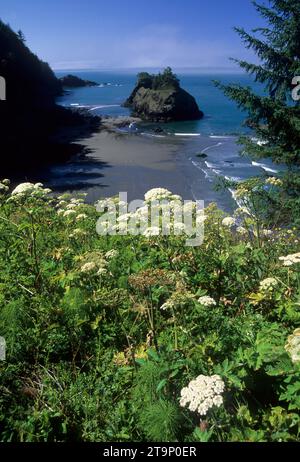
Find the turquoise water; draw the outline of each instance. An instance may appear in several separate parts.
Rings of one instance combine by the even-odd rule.
[[[241,74],[230,75],[212,74],[199,75],[178,73],[182,87],[192,94],[196,99],[205,116],[202,120],[193,122],[183,122],[172,124],[167,124],[166,128],[172,132],[199,133],[206,135],[218,135],[235,134],[247,131],[242,125],[245,115],[237,108],[236,104],[228,100],[219,89],[214,86],[212,80],[219,80],[226,84],[231,83],[254,86],[259,92],[259,87],[248,76]],[[84,79],[91,80],[99,83],[99,87],[86,87],[73,90],[59,99],[60,103],[66,106],[76,105],[88,107],[96,114],[100,114],[115,116],[130,114],[129,110],[121,106],[133,90],[136,80],[137,71],[133,72],[84,71],[70,71],[74,74]],[[59,77],[68,74],[65,72],[56,72]],[[109,85],[101,86],[105,83]]]

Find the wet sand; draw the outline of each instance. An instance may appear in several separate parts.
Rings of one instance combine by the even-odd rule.
[[[192,199],[192,193],[180,165],[176,160],[177,155],[182,147],[182,141],[166,138],[157,138],[153,136],[146,136],[124,133],[104,129],[85,139],[79,140],[86,152],[85,156],[65,165],[54,167],[50,176],[49,186],[57,190],[66,190],[75,191],[79,189],[87,193],[87,202],[94,202],[101,197],[108,197],[116,195],[120,192],[128,192],[128,200],[141,199],[150,188],[163,187],[187,199]]]
[[[228,190],[216,191],[214,186],[216,177],[214,170],[206,165],[211,156],[218,160],[232,155],[237,148],[234,139],[217,140],[215,137],[203,136],[196,137],[167,135],[166,133],[155,134],[146,126],[144,132],[139,131],[135,133],[128,132],[128,126],[132,123],[139,123],[140,121],[129,117],[117,118],[107,117],[90,137],[84,134],[76,140],[81,149],[81,154],[74,157],[68,162],[63,164],[57,164],[48,170],[42,181],[54,191],[59,193],[67,191],[72,193],[81,192],[87,193],[87,202],[94,203],[101,198],[115,196],[122,192],[127,192],[128,200],[143,199],[145,192],[153,188],[162,187],[182,196],[184,200],[203,200],[207,206],[210,202],[216,202],[221,209],[228,211],[232,211],[235,205],[231,194]],[[201,152],[206,153],[201,157],[197,157]]]

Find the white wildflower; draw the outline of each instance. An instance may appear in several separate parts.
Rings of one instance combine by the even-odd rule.
[[[44,185],[41,183],[37,183],[35,184],[34,185],[34,189],[39,189],[43,188]]]
[[[172,200],[176,202],[182,201],[182,197],[179,195],[172,195]]]
[[[85,214],[80,214],[76,217],[76,221],[79,221],[87,219],[89,217]]]
[[[203,225],[205,221],[206,221],[208,217],[206,215],[200,214],[202,215],[198,215],[196,218],[196,225]]]
[[[207,376],[201,375],[191,382],[187,387],[182,389],[181,392],[180,407],[188,407],[190,411],[195,412],[202,416],[207,415],[208,411],[214,407],[221,407],[223,403],[223,399],[222,394],[225,389],[225,385],[221,377],[217,375],[211,376]]]
[[[21,196],[29,194],[35,195],[38,194],[47,194],[51,192],[53,192],[49,189],[43,189],[43,184],[41,183],[37,183],[35,184],[27,182],[28,183],[22,183],[17,186],[12,192],[11,196]]]
[[[105,254],[105,258],[109,260],[110,259],[116,258],[119,254],[120,253],[116,250],[113,249],[109,251]]]
[[[11,181],[8,179],[4,179],[0,181],[2,182],[1,183],[6,186],[10,186]]]
[[[121,222],[118,224],[111,227],[112,230],[117,232],[120,233],[127,233],[128,231],[128,225],[127,221],[125,222]],[[108,225],[111,226],[109,222],[108,221]]]
[[[73,209],[65,211],[64,211],[63,215],[64,217],[68,217],[75,214],[76,213],[75,210],[71,210]]]
[[[263,229],[262,231],[261,229],[261,234],[266,237],[269,237],[273,235],[273,231],[271,230]]]
[[[296,363],[300,362],[300,328],[296,329],[292,335],[288,337],[288,341],[286,345],[285,346],[285,350],[288,352],[291,357],[293,363]]]
[[[215,306],[217,305],[215,300],[212,298],[208,296],[203,296],[199,298],[198,301],[200,304],[206,307]]]
[[[235,218],[231,217],[227,217],[223,219],[222,224],[225,227],[229,227],[229,228],[233,227],[236,223],[236,222]]]
[[[71,238],[82,237],[87,235],[87,234],[84,230],[80,229],[74,229],[73,233],[72,233],[68,236]]]
[[[65,200],[62,200],[58,202],[57,207],[62,207],[68,204],[67,203]]]
[[[300,253],[296,253],[296,254],[289,255],[285,257],[280,257],[279,260],[283,262],[283,265],[289,267],[289,266],[293,266],[295,264],[300,263]]]
[[[169,198],[171,198],[172,194],[169,190],[162,188],[156,188],[149,191],[145,194],[145,199],[147,202],[150,201],[154,201],[161,200]]]
[[[111,205],[112,205],[112,199],[103,199],[105,200],[101,200],[95,203],[95,206],[99,212],[101,210],[104,210]]]
[[[125,222],[129,222],[127,221],[131,218],[131,214],[129,213],[122,215],[116,220],[120,223]]]
[[[10,188],[3,183],[0,183],[0,193],[4,193],[8,191],[9,189]]]
[[[97,267],[96,263],[92,262],[89,262],[85,264],[81,267],[80,271],[83,273],[87,273],[95,271],[97,268]]]
[[[160,308],[162,311],[166,311],[170,309],[173,309],[174,308],[174,304],[172,300],[169,300],[163,304]]]
[[[179,223],[174,223],[173,229],[174,227],[174,233],[177,234],[181,234],[185,233],[186,229],[186,227],[184,223],[181,223],[177,222]]]
[[[266,278],[265,280],[261,281],[260,285],[260,289],[262,292],[273,291],[278,285],[278,280],[274,278]]]
[[[159,236],[160,232],[160,228],[158,227],[150,227],[142,234],[146,237]]]
[[[148,217],[149,213],[149,208],[148,206],[144,206],[139,208],[138,208],[135,213],[135,214],[138,218],[139,216],[144,217]]]
[[[17,186],[12,192],[11,194],[12,196],[16,195],[20,195],[28,193],[33,191],[34,189],[34,184],[30,183],[26,182],[28,183],[22,183]]]

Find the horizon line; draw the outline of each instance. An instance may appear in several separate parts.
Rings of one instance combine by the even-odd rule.
[[[153,70],[162,70],[169,66],[146,66],[124,67],[107,67],[109,66],[101,67],[91,67],[87,68],[83,67],[61,67],[51,66],[53,71],[58,72],[66,72],[71,71],[76,72],[92,72],[123,71],[130,71]],[[242,69],[231,67],[208,67],[186,66],[182,67],[178,66],[170,66],[175,72],[186,71],[193,71],[212,72],[210,71],[219,72],[227,72],[233,74],[242,74],[247,73]]]

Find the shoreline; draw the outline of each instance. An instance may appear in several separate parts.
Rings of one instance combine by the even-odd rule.
[[[46,180],[47,186],[59,192],[68,191],[84,190],[88,195],[87,202],[94,202],[103,197],[115,196],[120,192],[128,192],[128,200],[141,199],[148,190],[157,187],[164,187],[171,190],[187,199],[192,199],[192,195],[184,180],[176,161],[176,155],[182,143],[178,140],[149,137],[120,130],[130,123],[139,123],[140,119],[127,117],[117,118],[106,117],[99,125],[99,129],[89,136],[78,140],[83,150],[83,155],[76,156],[68,162],[62,165],[57,165],[50,168],[48,181]]]
[[[56,165],[51,168],[45,181],[48,187],[60,193],[66,191],[74,192],[79,191],[87,193],[87,202],[93,203],[100,199],[117,195],[121,192],[128,192],[128,200],[143,199],[144,195],[148,190],[159,187],[167,188],[175,194],[182,196],[184,200],[204,200],[206,205],[212,202],[216,202],[225,210],[231,210],[233,201],[230,192],[215,192],[212,183],[200,169],[195,167],[195,163],[198,159],[197,154],[216,145],[216,140],[207,136],[197,138],[186,136],[164,136],[149,132],[132,132],[124,130],[131,123],[138,124],[143,123],[140,119],[126,116],[120,117],[104,117],[101,121],[97,130],[89,136],[77,139],[82,148],[82,153],[74,157],[68,162],[62,165]]]
[[[214,168],[207,173],[206,163],[214,162],[213,157],[218,156],[221,160],[226,151],[222,142],[223,138],[233,140],[231,144],[232,150],[236,150],[235,137],[227,137],[202,135],[195,137],[188,133],[176,134],[168,133],[161,124],[160,128],[149,126],[140,119],[128,116],[106,116],[92,120],[87,117],[84,124],[61,128],[52,138],[53,150],[60,149],[66,155],[60,159],[56,156],[54,162],[24,172],[11,178],[14,185],[24,181],[42,182],[56,193],[71,192],[69,193],[83,192],[87,194],[86,202],[92,204],[100,199],[118,195],[121,192],[127,192],[129,201],[142,198],[149,189],[163,187],[181,196],[185,200],[203,200],[206,206],[212,202],[217,203],[218,207],[230,213],[235,206],[231,192],[226,190],[217,192],[214,188]],[[133,123],[132,130],[128,128]]]

